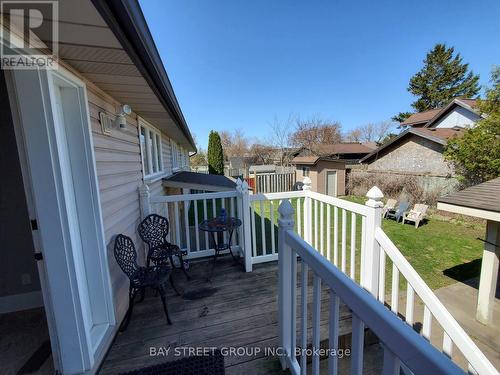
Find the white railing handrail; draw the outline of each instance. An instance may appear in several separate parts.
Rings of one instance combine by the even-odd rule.
[[[236,197],[238,193],[235,189],[234,191],[230,191],[207,193],[187,194],[167,195],[169,196],[159,195],[150,196],[149,200],[151,204],[164,203],[178,202],[199,200],[227,198]]]
[[[285,192],[269,193],[263,193],[251,194],[249,198],[251,200],[249,201],[271,200],[285,199],[294,198],[305,197],[306,195],[306,191],[300,190],[296,191]]]
[[[286,230],[283,236],[286,244],[297,253],[306,264],[321,278],[351,310],[361,320],[371,329],[389,350],[393,353],[414,373],[443,374],[456,374],[462,372],[460,368],[436,349],[428,342],[376,300],[371,294],[362,288],[320,254],[292,230]],[[292,371],[297,368],[296,358],[292,356],[289,360]]]
[[[433,292],[380,227],[375,230],[375,236],[381,247],[393,262],[399,271],[405,278],[425,305],[436,319],[446,333],[461,352],[473,368],[480,374],[498,374],[496,369],[472,340]]]
[[[313,199],[335,206],[339,208],[365,216],[369,215],[373,212],[372,208],[365,205],[357,203],[331,196],[315,192],[308,190],[308,196]]]

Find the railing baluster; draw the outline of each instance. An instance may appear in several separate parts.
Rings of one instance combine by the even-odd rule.
[[[312,344],[313,352],[320,349],[320,321],[321,299],[321,280],[319,276],[314,273],[313,276],[313,300],[312,323],[312,338],[313,342]],[[319,371],[320,359],[319,355],[312,355],[312,371],[314,375],[319,375]]]
[[[397,316],[398,312],[399,292],[399,271],[396,266],[393,262],[392,274],[392,278],[391,299],[391,309]]]
[[[328,360],[328,373],[331,375],[336,375],[338,372],[338,361],[337,357],[338,349],[339,322],[339,314],[340,300],[339,298],[332,289],[330,289],[329,308],[329,346],[330,352]],[[333,356],[332,353],[336,353]]]
[[[302,348],[301,357],[301,374],[305,375],[307,370],[307,354],[305,350],[307,347],[307,312],[308,278],[308,267],[305,261],[302,260],[301,263],[301,350]]]
[[[297,322],[297,254],[295,250],[291,247],[291,263],[290,268],[291,278],[290,282],[291,286],[290,290],[291,292],[291,307],[290,305],[291,313],[291,319],[289,328],[291,333],[291,352],[295,358],[296,346]]]
[[[186,247],[188,252],[188,256],[191,251],[190,240],[190,234],[189,215],[189,202],[187,201],[183,201],[184,211],[185,234],[186,238]]]
[[[222,234],[224,243],[227,243],[227,232],[225,231],[224,230]],[[223,197],[221,200],[221,210],[224,209],[225,209],[225,200]],[[226,217],[228,216],[226,210]]]
[[[255,214],[255,201],[250,203],[251,216],[252,232],[252,241],[253,239],[252,251],[253,257],[256,257],[257,255],[257,250],[256,233]]]
[[[315,217],[314,224],[314,246],[317,251],[318,249],[318,239],[319,241],[318,234],[319,225],[318,220],[318,200],[314,200],[314,219]]]
[[[423,325],[422,332],[423,337],[430,341],[431,333],[432,319],[432,315],[430,311],[426,305],[424,305]]]
[[[236,217],[235,212],[235,199],[237,198],[232,197],[230,199],[229,197],[230,207],[230,213],[231,217]],[[236,230],[233,235],[231,239],[231,245],[234,246],[236,245],[236,239],[238,235],[239,231],[240,230]]]
[[[181,248],[182,246],[181,242],[180,229],[179,212],[179,208],[178,201],[175,201],[174,204],[174,208],[175,228],[175,242],[176,240],[179,244]]]
[[[195,235],[196,247],[196,251],[200,251],[200,243],[198,227],[198,221],[199,223],[198,216],[198,200],[194,200],[192,203],[194,206],[194,227]]]
[[[355,263],[356,241],[356,214],[352,211],[351,218],[351,244],[350,265],[350,276],[354,281],[355,277]]]
[[[366,237],[365,239],[366,227],[366,217],[362,215],[361,236],[361,241],[360,262],[360,285],[365,285],[364,278],[364,274],[363,270],[365,269],[365,260],[364,262],[365,255]]]
[[[352,312],[352,338],[351,361],[351,374],[361,375],[363,371],[363,366],[364,332],[364,323]]]
[[[407,282],[407,289],[406,306],[405,321],[411,326],[413,325],[414,307],[414,290],[411,285]]]
[[[302,225],[301,220],[302,216],[301,205],[301,198],[297,198],[296,203],[297,201],[297,210],[296,215],[297,229],[298,235],[302,237]]]
[[[399,375],[400,373],[401,362],[387,347],[383,346],[384,352],[383,365],[383,369],[382,374],[385,375]]]
[[[261,226],[261,231],[262,249],[263,255],[267,255],[266,233],[265,226],[265,218],[264,201],[260,200],[259,204],[260,210],[260,214],[261,218],[260,222]]]
[[[170,224],[171,221],[170,219],[169,208],[169,204],[167,201],[165,204],[165,216]],[[169,231],[167,236],[167,240],[170,242],[172,242],[172,240],[171,231]]]
[[[327,253],[327,257],[328,261],[331,261],[331,207],[328,203],[327,205],[327,233],[326,238],[327,236],[327,250],[326,248]]]
[[[203,216],[204,220],[207,220],[208,215],[207,212],[208,212],[207,207],[207,200],[205,199],[203,199]],[[210,246],[208,238],[208,232],[205,231],[204,235],[205,237],[205,248],[206,250],[210,249]]]
[[[451,359],[452,358],[453,344],[452,340],[446,332],[443,332],[443,342],[442,346],[443,352],[447,357]]]
[[[273,201],[269,201],[270,211],[270,218],[271,224],[270,222],[271,236],[271,242],[272,254],[274,254],[276,253],[275,246],[275,230],[274,221],[275,223],[274,216],[274,206]]]
[[[216,199],[214,199],[216,198],[212,199],[212,210],[213,218],[216,218],[217,216],[216,209],[217,211],[216,204]]]
[[[379,281],[378,296],[378,300],[383,303],[385,302],[385,287],[386,265],[386,255],[385,251],[381,248],[379,262]]]
[[[338,207],[334,206],[334,265],[337,266],[338,266]]]
[[[346,240],[347,222],[346,224],[347,218],[347,214],[345,209],[342,209],[342,243],[341,252],[342,250],[341,268],[342,272],[346,273]]]
[[[320,205],[320,255],[321,253],[324,257],[324,202],[321,202]]]

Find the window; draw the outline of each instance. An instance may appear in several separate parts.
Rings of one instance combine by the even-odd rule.
[[[140,144],[141,148],[142,164],[145,178],[158,174],[163,172],[162,149],[160,132],[156,129],[140,120],[139,130]]]
[[[176,143],[172,141],[171,144],[171,150],[172,164],[172,168],[175,169],[179,168],[178,149],[177,145]]]
[[[309,177],[310,168],[308,167],[302,167],[303,178],[304,177]]]

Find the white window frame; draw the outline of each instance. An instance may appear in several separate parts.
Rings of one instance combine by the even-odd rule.
[[[150,180],[164,175],[165,171],[163,159],[162,146],[162,135],[159,130],[141,118],[139,118],[138,134],[139,138],[141,154],[141,161],[144,180]],[[142,129],[144,129],[145,144],[145,148],[141,139],[142,133]],[[147,166],[143,164],[147,162]]]
[[[175,141],[171,140],[171,153],[172,167],[172,171],[175,172],[181,169],[179,162],[179,147]]]

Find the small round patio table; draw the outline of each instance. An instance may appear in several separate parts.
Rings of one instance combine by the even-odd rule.
[[[224,220],[220,218],[215,218],[203,221],[199,225],[200,230],[210,233],[211,238],[214,245],[215,254],[214,254],[212,270],[211,274],[213,274],[217,258],[222,251],[229,250],[230,253],[234,261],[241,265],[241,264],[232,252],[231,243],[234,231],[236,229],[242,225],[242,222],[239,218],[229,217]],[[224,232],[228,232],[226,243],[224,239]]]

